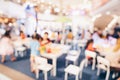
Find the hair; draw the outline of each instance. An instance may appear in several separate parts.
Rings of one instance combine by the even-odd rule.
[[[46,34],[48,35],[48,32],[43,33]]]
[[[72,32],[71,28],[69,31],[70,32]]]
[[[93,39],[92,39],[88,40],[88,42],[86,44],[85,49],[87,49],[88,45],[91,43],[93,43]]]
[[[40,36],[37,34],[33,34],[32,36],[32,40],[33,39],[39,40]]]
[[[23,33],[24,33],[21,29],[20,34]]]
[[[10,34],[10,30],[8,31],[6,31],[4,35],[6,37],[11,38]]]
[[[113,51],[116,52],[119,50],[120,50],[120,38],[118,38],[117,41],[117,43]]]
[[[42,42],[43,39],[40,35],[39,40],[41,40]]]
[[[120,24],[117,22],[116,25],[117,26]]]

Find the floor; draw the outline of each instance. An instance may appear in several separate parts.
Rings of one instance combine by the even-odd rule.
[[[29,56],[30,52],[28,49],[27,55],[24,57],[23,58],[19,57],[17,59],[15,62],[11,62],[9,58],[9,56],[7,56],[6,61],[4,64],[1,64],[6,66],[8,67],[24,74],[34,79],[36,79],[35,76],[35,74],[30,72],[30,65]],[[89,63],[88,67],[84,68],[82,78],[81,80],[105,80],[105,73],[103,70],[100,75],[101,76],[96,76],[97,69],[93,70],[91,70],[91,66]],[[57,66],[57,75],[56,77],[50,76],[50,73],[48,73],[48,80],[64,80],[64,75],[65,63],[65,59],[66,55],[62,55],[59,59],[58,57]],[[81,61],[84,57],[84,53],[83,50],[79,58],[79,62],[81,62]],[[44,76],[42,72],[40,72],[39,79],[37,80],[44,80]],[[71,75],[70,75],[68,79],[71,80],[75,80],[75,76]],[[111,74],[109,80],[115,80],[117,79],[112,79]],[[47,61],[50,63],[51,63],[51,60]]]

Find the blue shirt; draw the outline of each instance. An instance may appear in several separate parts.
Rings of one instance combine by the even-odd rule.
[[[30,44],[31,54],[36,55],[40,55],[40,53],[38,49],[39,49],[40,45],[40,43],[36,40],[34,40],[30,42]]]

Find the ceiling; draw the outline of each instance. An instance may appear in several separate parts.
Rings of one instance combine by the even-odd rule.
[[[94,27],[98,27],[96,28],[103,30],[106,28],[113,18],[113,16],[109,15],[104,15],[106,14],[102,15],[102,16],[97,18],[94,23]]]
[[[120,6],[120,0],[110,0],[109,2],[102,6],[98,9],[97,10],[92,12],[91,15],[93,15],[101,13],[107,13],[108,12],[114,15],[116,15],[120,16],[120,8],[119,10]]]

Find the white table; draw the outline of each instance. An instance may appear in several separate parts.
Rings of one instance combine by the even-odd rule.
[[[55,46],[60,47],[60,52],[58,53],[42,53],[41,56],[49,59],[52,59],[53,69],[53,76],[56,76],[56,74],[57,68],[56,70],[57,64],[57,59],[62,55],[65,53],[67,53],[68,50],[69,52],[70,46],[66,45],[58,44],[52,44],[52,46]]]
[[[18,38],[17,40],[13,41],[13,45],[16,47],[18,47],[24,45],[28,47],[29,49],[30,45],[30,41],[33,39],[29,38],[21,39]]]

